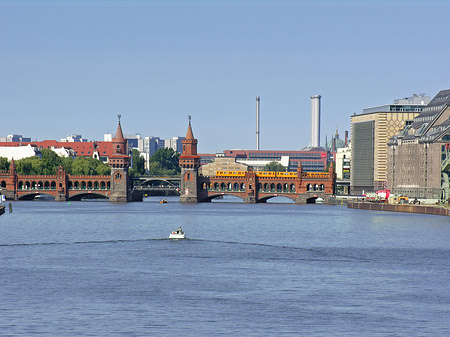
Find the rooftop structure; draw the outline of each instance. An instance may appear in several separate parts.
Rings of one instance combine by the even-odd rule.
[[[363,114],[366,114],[380,112],[421,112],[422,110],[431,100],[430,96],[425,96],[425,94],[413,94],[413,96],[399,99],[395,99],[393,104],[389,104],[372,107],[364,108],[363,110]]]

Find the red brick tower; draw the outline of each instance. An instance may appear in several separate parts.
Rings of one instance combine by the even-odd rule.
[[[55,196],[55,200],[58,201],[64,201],[68,200],[68,178],[65,171],[62,166],[59,166],[59,167],[56,173],[57,186],[57,195]]]
[[[128,201],[130,193],[129,192],[129,184],[128,169],[130,161],[130,158],[127,154],[127,142],[123,135],[120,121],[121,115],[118,115],[119,120],[116,135],[112,140],[113,146],[113,153],[108,160],[111,167],[111,190],[110,201],[120,202],[124,202]]]
[[[10,163],[9,174],[9,175],[5,177],[6,187],[6,189],[1,192],[5,195],[6,199],[13,200],[17,200],[17,195],[16,195],[18,188],[18,181],[16,167],[14,159],[12,158]]]
[[[189,202],[194,203],[198,202],[198,169],[200,166],[200,158],[197,154],[197,139],[194,138],[191,125],[191,117],[189,114],[189,123],[186,138],[182,140],[182,153],[179,159],[179,164],[181,168],[180,197],[180,202]]]

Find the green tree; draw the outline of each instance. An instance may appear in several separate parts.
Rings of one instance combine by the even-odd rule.
[[[140,175],[145,174],[145,160],[140,154],[139,150],[133,148],[132,153],[132,167],[130,171],[131,174],[136,176]]]
[[[111,171],[110,167],[99,160],[89,157],[76,157],[72,164],[72,175],[109,175]]]
[[[274,161],[275,162],[271,162],[265,165],[264,170],[265,171],[273,171],[282,172],[286,171],[286,167],[285,167],[279,163]]]
[[[10,164],[7,158],[3,157],[0,157],[0,171],[7,171],[9,170],[9,166]]]
[[[149,170],[151,175],[176,175],[180,174],[181,170],[179,166],[179,159],[180,153],[176,152],[171,148],[163,148],[165,149],[160,149],[153,154],[150,160],[150,166]]]
[[[16,169],[19,175],[39,175],[43,174],[41,159],[37,156],[33,156],[16,161]]]
[[[66,172],[66,173],[76,175],[111,175],[111,167],[99,160],[89,157],[77,157],[74,159],[70,157],[60,157],[53,151],[48,149],[44,149],[40,152],[42,153],[42,158],[35,156],[26,158],[16,161],[16,168],[19,175],[55,175],[59,167],[62,166]],[[0,170],[3,162],[0,157]]]
[[[55,175],[58,169],[60,165],[61,166],[63,162],[62,158],[58,156],[55,152],[49,149],[42,149],[41,152],[42,156],[41,165],[41,174],[46,175]]]

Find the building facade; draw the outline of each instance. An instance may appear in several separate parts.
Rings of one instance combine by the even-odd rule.
[[[439,200],[449,200],[450,148],[450,90],[444,90],[439,92],[415,119],[411,125],[407,125],[402,131],[390,139],[388,146],[388,186],[392,192],[405,195],[409,197]]]
[[[360,194],[385,188],[387,184],[387,160],[388,156],[387,151],[387,144],[390,138],[395,135],[406,126],[412,124],[413,120],[422,110],[431,99],[424,95],[412,95],[414,96],[396,100],[391,104],[363,109],[363,113],[351,116],[351,135],[352,143],[351,166],[351,194]]]
[[[287,171],[295,173],[300,163],[304,170],[310,172],[323,172],[327,167],[328,162],[327,157],[327,151],[322,148],[311,148],[299,151],[264,150],[225,150],[223,154],[226,157],[236,158],[236,162],[250,166],[252,166],[255,171],[263,170],[265,165],[271,162],[277,162],[285,166]]]

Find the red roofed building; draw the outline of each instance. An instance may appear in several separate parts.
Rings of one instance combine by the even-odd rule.
[[[76,156],[92,157],[101,160],[106,163],[110,163],[110,157],[115,153],[119,145],[120,153],[126,155],[127,151],[126,139],[124,139],[120,123],[119,121],[118,129],[116,135],[112,142],[106,141],[75,142],[62,142],[54,140],[48,140],[29,142],[0,142],[0,147],[10,147],[25,146],[29,144],[35,146],[39,149],[66,148],[72,149]]]

